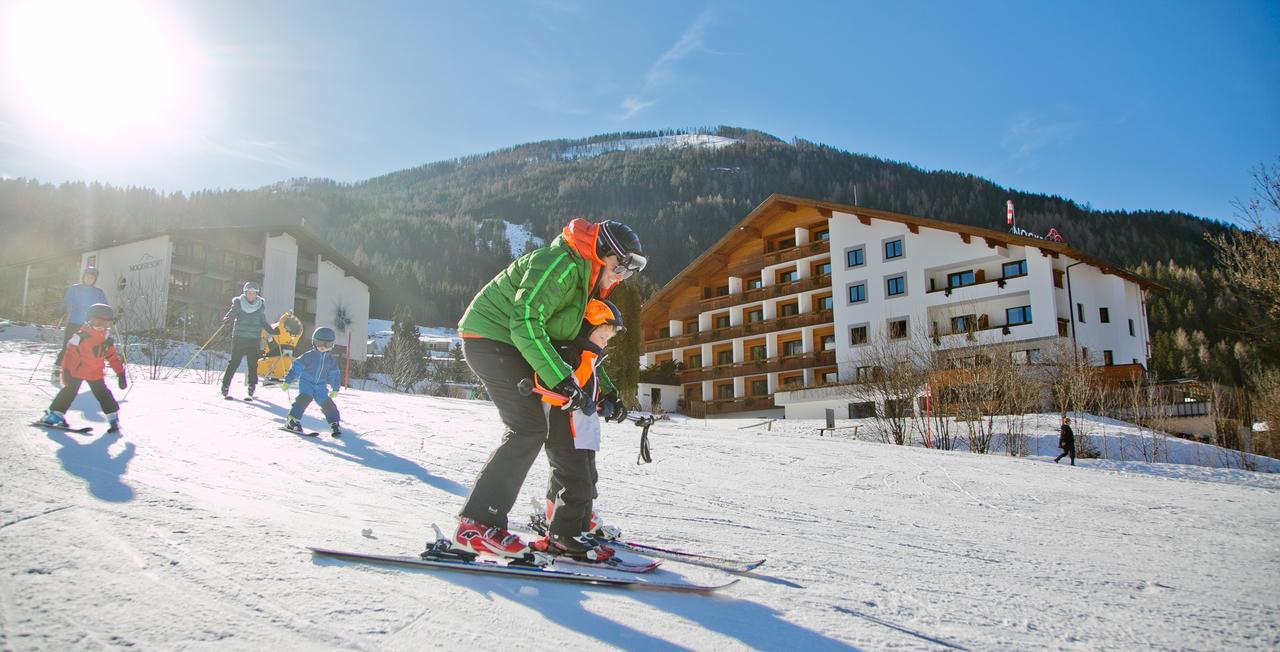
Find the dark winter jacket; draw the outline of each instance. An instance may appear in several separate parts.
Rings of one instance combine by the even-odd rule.
[[[125,372],[122,362],[118,355],[113,341],[106,330],[97,330],[85,324],[68,340],[62,362],[63,372],[73,378],[92,381],[104,379],[104,364],[110,365],[117,376],[124,376]]]
[[[243,294],[233,299],[231,308],[224,316],[223,321],[234,320],[232,334],[234,338],[260,339],[263,330],[272,330],[266,316],[265,298],[259,296],[255,303],[250,303]]]
[[[458,324],[462,337],[485,338],[513,345],[542,380],[552,387],[570,375],[573,368],[557,355],[551,340],[569,341],[575,338],[583,321],[588,300],[593,296],[604,298],[612,288],[596,288],[603,264],[594,251],[598,225],[579,218],[572,221],[552,243],[517,259],[490,281],[474,298]]]
[[[286,375],[284,382],[291,383],[297,380],[299,393],[315,397],[321,397],[326,395],[330,389],[337,390],[340,386],[340,371],[338,363],[329,352],[321,352],[317,349],[313,349],[294,359],[289,371]]]
[[[83,324],[86,320],[86,313],[89,307],[98,303],[105,304],[109,303],[103,289],[94,286],[81,283],[72,286],[67,289],[62,302],[62,309],[67,315],[67,322],[73,324]]]
[[[1060,429],[1059,448],[1063,450],[1073,449],[1075,447],[1074,434],[1069,424],[1063,424]]]

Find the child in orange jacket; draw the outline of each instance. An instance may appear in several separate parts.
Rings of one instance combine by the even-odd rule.
[[[63,414],[71,405],[79,391],[82,382],[87,382],[93,394],[98,401],[109,423],[108,432],[119,432],[118,404],[104,382],[104,365],[109,365],[116,373],[118,387],[123,390],[128,386],[123,364],[109,335],[109,329],[114,321],[114,310],[107,304],[94,304],[88,309],[86,321],[76,333],[67,341],[62,359],[61,368],[63,387],[54,398],[40,423],[59,428],[69,428]]]

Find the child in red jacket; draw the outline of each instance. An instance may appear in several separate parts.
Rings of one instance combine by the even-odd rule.
[[[87,382],[92,392],[99,403],[109,423],[108,432],[119,432],[118,404],[104,382],[104,364],[109,365],[115,371],[119,388],[123,390],[128,386],[124,368],[108,332],[114,320],[114,310],[107,304],[94,304],[88,309],[86,322],[67,342],[61,364],[63,387],[53,400],[40,423],[65,429],[69,427],[63,415],[75,398],[82,382]]]

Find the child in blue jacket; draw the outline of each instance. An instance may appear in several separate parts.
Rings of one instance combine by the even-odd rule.
[[[294,360],[281,386],[287,392],[293,380],[298,379],[298,395],[291,408],[285,428],[294,432],[303,433],[299,420],[307,407],[315,399],[332,429],[332,437],[341,437],[338,408],[332,400],[338,393],[340,385],[340,373],[338,361],[329,353],[336,338],[333,329],[319,326],[312,334],[313,349]]]

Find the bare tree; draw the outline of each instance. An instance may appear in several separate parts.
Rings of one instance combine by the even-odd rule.
[[[1270,166],[1260,165],[1254,171],[1254,195],[1247,200],[1234,202],[1238,217],[1247,225],[1248,230],[1233,230],[1223,235],[1210,235],[1209,239],[1216,249],[1224,271],[1231,281],[1258,294],[1265,303],[1272,323],[1253,325],[1253,334],[1274,344],[1280,341],[1280,330],[1276,323],[1280,318],[1280,158]]]
[[[393,319],[393,335],[383,354],[384,372],[388,374],[394,390],[409,392],[429,373],[424,357],[426,353],[416,326],[412,322],[412,317],[407,306],[401,306],[396,309]]]
[[[881,443],[908,444],[915,420],[914,403],[922,391],[927,378],[927,366],[918,343],[919,338],[905,337],[894,339],[878,337],[860,347],[852,364],[855,371],[854,383],[845,386],[844,392],[849,398],[862,402],[871,402],[877,405],[874,415],[875,426]]]
[[[1075,351],[1073,342],[1068,339],[1061,339],[1049,346],[1048,359],[1054,371],[1051,389],[1055,404],[1062,413],[1072,415],[1078,457],[1097,457],[1099,453],[1093,440],[1090,422],[1080,417],[1100,404],[1101,389],[1096,368],[1090,365],[1090,358]]]

